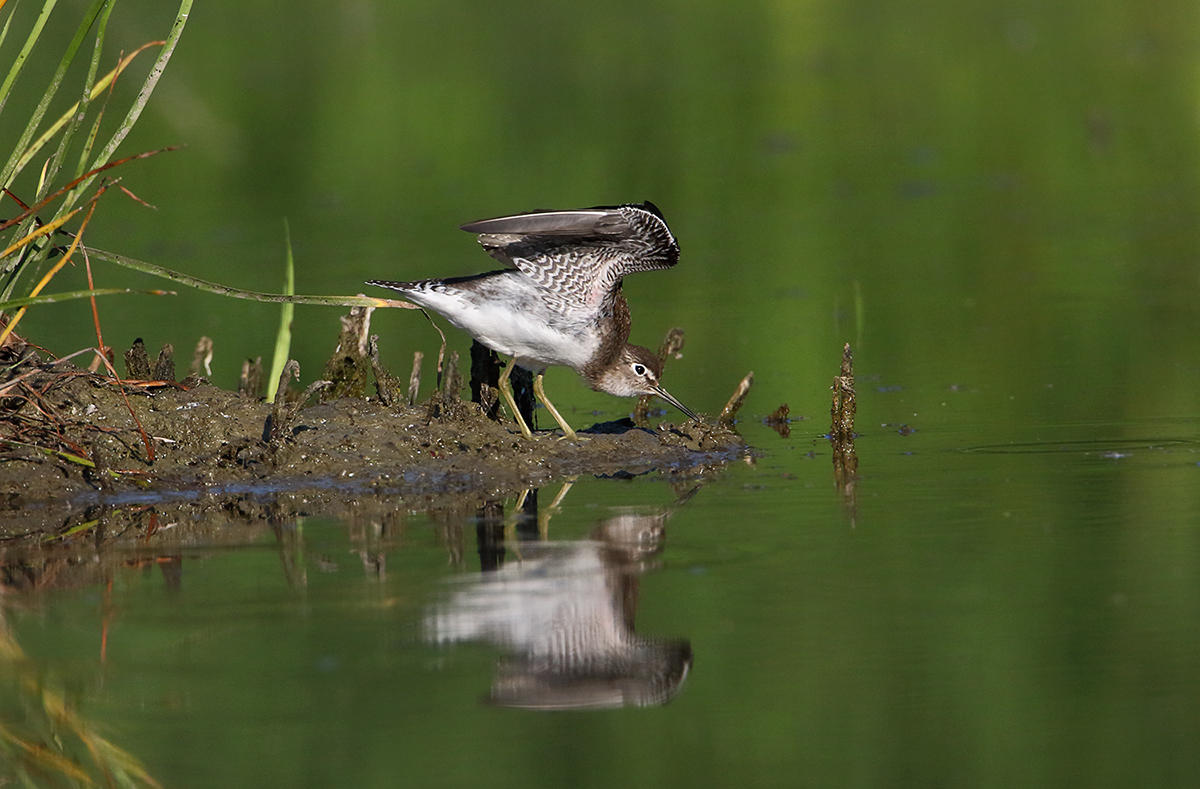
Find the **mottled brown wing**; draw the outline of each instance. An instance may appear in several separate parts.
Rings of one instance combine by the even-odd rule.
[[[679,256],[679,247],[654,204],[646,204],[559,211],[542,211],[478,221],[463,225],[462,229],[479,234],[479,242],[491,256],[518,269],[540,285],[564,300],[582,308],[597,308],[629,273],[673,267]]]

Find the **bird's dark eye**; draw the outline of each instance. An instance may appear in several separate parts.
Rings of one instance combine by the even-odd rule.
[[[639,363],[635,363],[632,368],[636,375],[640,376],[644,376],[647,370],[645,366]]]

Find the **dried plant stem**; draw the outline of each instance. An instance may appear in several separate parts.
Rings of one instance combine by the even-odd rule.
[[[420,351],[415,351],[414,354],[407,393],[407,401],[409,405],[413,405],[416,401],[419,390],[421,378],[421,367],[424,354]]]
[[[155,459],[155,452],[151,441],[130,403],[121,379],[109,358],[109,350],[103,342],[96,304],[93,298],[91,304],[98,345],[98,356],[107,369],[117,385],[118,390],[126,407],[138,430],[147,454],[147,461],[152,464]],[[86,273],[89,287],[94,287],[93,278],[89,260],[86,254],[84,256]]]
[[[834,378],[832,386],[831,423],[830,437],[835,484],[845,497],[852,523],[856,517],[856,486],[858,459],[855,448],[855,434],[856,396],[853,369],[853,359],[850,343],[845,343],[839,375]]]
[[[736,414],[744,402],[753,382],[753,372],[751,371],[740,381],[734,392],[722,410],[718,419],[718,424],[728,427],[733,425]]]
[[[87,213],[67,252],[43,277],[31,291],[30,296],[35,297],[39,295],[41,291],[50,281],[70,260],[78,247],[83,232],[94,213],[96,206],[96,201],[102,193],[102,189],[94,195],[88,206]],[[17,312],[0,333],[0,346],[2,346],[26,312],[28,307],[24,306],[19,308]],[[82,207],[65,215],[58,220],[59,225],[69,219],[82,209]],[[34,232],[39,233],[47,228],[54,229],[54,222]],[[0,253],[1,258],[11,250]],[[89,290],[93,287],[89,277]],[[35,234],[31,234],[27,239],[31,238]],[[93,298],[93,311],[95,303]]]

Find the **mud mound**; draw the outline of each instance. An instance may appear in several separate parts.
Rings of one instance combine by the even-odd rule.
[[[567,441],[545,431],[526,441],[511,423],[489,420],[478,405],[460,402],[449,409],[442,394],[426,404],[386,406],[376,398],[345,397],[311,406],[297,400],[279,408],[193,378],[180,383],[121,383],[62,363],[49,364],[28,357],[10,367],[0,398],[0,538],[60,529],[88,508],[143,502],[195,501],[200,497],[225,501],[288,494],[312,503],[312,509],[362,494],[388,494],[425,499],[448,496],[488,497],[503,491],[517,491],[573,475],[634,475],[654,470],[675,471],[702,470],[742,456],[747,450],[741,438],[730,430],[705,423],[639,428],[627,419],[580,430],[580,441]]]

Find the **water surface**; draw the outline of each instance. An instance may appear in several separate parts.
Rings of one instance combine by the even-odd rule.
[[[835,488],[825,442],[802,433],[785,440],[752,430],[770,449],[756,465],[734,466],[714,479],[578,480],[547,520],[553,488],[538,492],[543,519],[517,518],[513,498],[501,513],[413,513],[389,528],[312,519],[270,526],[233,523],[219,545],[190,544],[171,556],[126,548],[102,551],[103,577],[74,589],[48,589],[6,610],[12,635],[38,667],[39,681],[64,689],[82,716],[140,758],[165,785],[272,784],[460,785],[484,774],[499,785],[651,783],[676,786],[733,774],[750,785],[781,785],[800,773],[813,784],[1187,784],[1198,775],[1189,744],[1196,730],[1197,589],[1194,581],[1196,496],[1187,488],[1200,460],[1195,442],[1155,439],[1192,425],[1136,425],[1142,437],[1086,442],[1069,426],[1026,441],[958,445],[933,424],[905,437],[881,429],[859,439],[860,473],[851,495]]]

